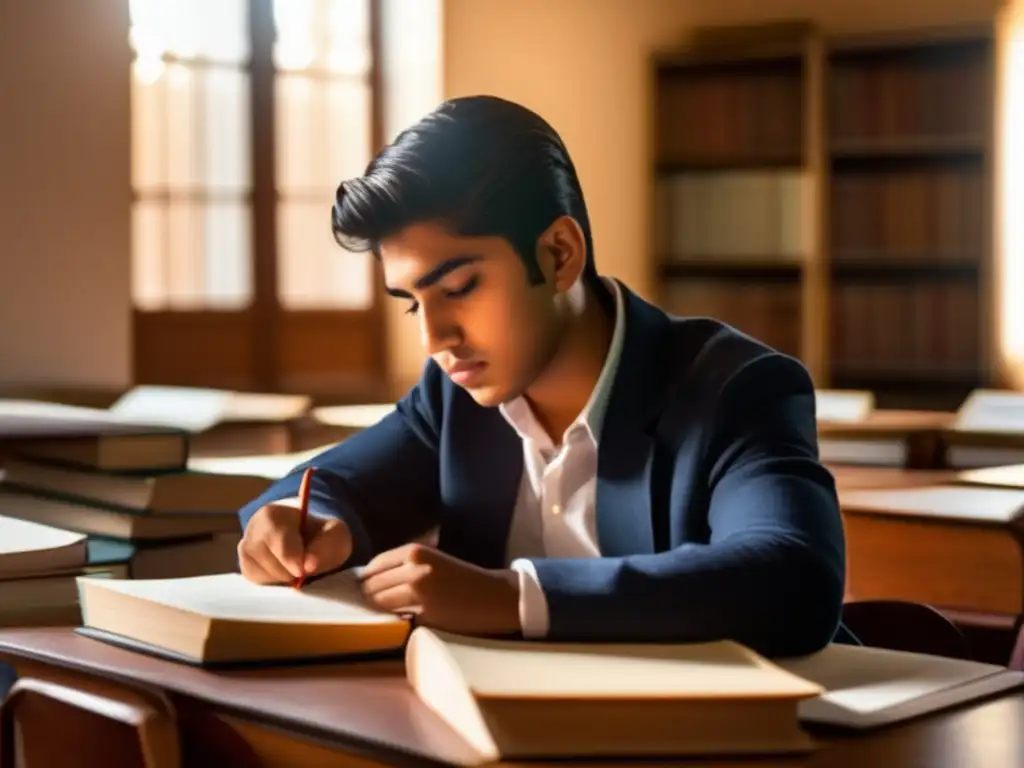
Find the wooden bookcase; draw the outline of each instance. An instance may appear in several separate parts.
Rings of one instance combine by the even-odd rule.
[[[854,38],[831,38],[805,22],[752,28],[698,31],[681,50],[655,56],[655,172],[654,243],[661,305],[673,314],[714,316],[804,361],[819,386],[874,390],[881,406],[954,407],[975,387],[995,384],[991,347],[991,164],[993,125],[992,30],[962,30]]]

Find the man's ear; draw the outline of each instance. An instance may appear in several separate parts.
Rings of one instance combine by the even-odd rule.
[[[542,252],[538,254],[542,260],[542,268],[548,280],[553,280],[556,292],[566,292],[571,288],[583,273],[586,263],[586,242],[582,229],[573,217],[565,215],[555,220],[541,235],[538,241],[538,250]]]

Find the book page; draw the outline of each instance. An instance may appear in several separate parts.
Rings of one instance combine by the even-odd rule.
[[[88,537],[84,534],[61,529],[25,520],[0,515],[0,558],[10,554],[42,551],[68,547],[83,541]]]
[[[246,393],[233,393],[224,417],[227,420],[245,422],[283,422],[299,418],[309,411],[312,401],[311,396],[282,394]]]
[[[843,507],[852,511],[871,510],[887,513],[983,522],[1005,523],[1015,520],[1024,510],[1024,490],[948,485],[936,485],[920,488],[849,491],[842,496]]]
[[[475,696],[499,698],[666,698],[680,699],[724,696],[741,698],[817,696],[821,687],[796,677],[738,644],[730,642],[683,644],[588,644],[495,640],[465,637],[420,627],[411,635],[406,662],[420,667],[451,660]]]
[[[327,425],[362,429],[370,427],[383,419],[396,409],[393,404],[366,404],[360,405],[325,406],[313,409],[312,415],[318,421]]]
[[[231,392],[222,390],[168,386],[140,386],[132,389],[116,401],[109,409],[111,415],[123,422],[164,425],[194,433],[206,431],[222,421],[228,409],[232,396]]]
[[[240,456],[226,456],[192,457],[188,459],[187,467],[189,471],[228,475],[252,476],[269,478],[275,480],[282,478],[298,465],[310,460],[333,446],[333,443],[304,451],[286,454],[275,454]]]
[[[328,625],[349,624],[373,624],[405,621],[394,614],[379,610],[368,603],[360,590],[357,570],[350,569],[308,583],[300,590],[287,585],[258,585],[235,573],[185,578],[101,582],[104,589],[141,598],[215,619],[234,621]]]

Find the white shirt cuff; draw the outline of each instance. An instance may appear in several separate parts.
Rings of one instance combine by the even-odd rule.
[[[520,594],[519,603],[519,616],[522,634],[524,638],[531,639],[543,638],[547,635],[549,627],[548,605],[533,564],[529,559],[516,559],[508,566],[518,574]]]

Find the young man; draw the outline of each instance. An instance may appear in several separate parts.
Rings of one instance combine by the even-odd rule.
[[[463,633],[597,641],[696,641],[731,638],[772,656],[813,652],[831,641],[839,626],[844,582],[844,541],[833,478],[817,460],[814,387],[802,364],[712,319],[674,319],[595,270],[590,223],[576,172],[561,139],[545,121],[519,105],[490,96],[449,100],[386,147],[361,177],[341,183],[331,219],[337,241],[348,250],[370,250],[380,260],[389,296],[407,305],[430,357],[419,381],[386,419],[315,458],[309,517],[300,532],[297,491],[304,464],[239,511],[245,531],[239,550],[241,572],[259,583],[276,583],[345,566],[366,564],[362,589],[381,608],[413,614],[424,624]],[[438,548],[407,542],[439,527]]]

